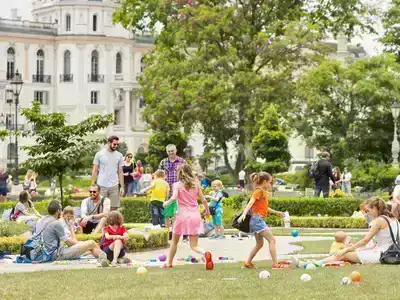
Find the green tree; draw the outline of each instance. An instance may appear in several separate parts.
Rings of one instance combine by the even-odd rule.
[[[8,130],[0,130],[0,140],[4,141],[9,135],[10,134]]]
[[[260,112],[272,103],[280,103],[280,108],[289,110],[294,89],[295,71],[316,60],[326,49],[321,43],[328,33],[343,31],[348,35],[352,34],[354,27],[365,29],[369,25],[368,15],[370,11],[360,0],[304,0],[282,0],[278,1],[264,0],[123,0],[113,19],[136,32],[154,32],[156,25],[161,25],[161,31],[156,41],[154,50],[146,58],[146,70],[140,80],[141,90],[147,106],[144,112],[144,118],[153,130],[160,125],[174,123],[179,128],[184,128],[187,135],[197,130],[204,135],[207,144],[213,146],[215,151],[222,151],[225,164],[232,174],[236,175],[243,168],[246,158],[252,158],[250,143],[254,136],[253,123],[263,118]],[[228,144],[236,145],[237,152],[235,165],[230,165]],[[305,47],[313,51],[304,51]]]
[[[114,122],[114,117],[112,113],[104,116],[100,115],[95,115],[75,125],[66,125],[66,119],[65,114],[59,113],[41,113],[39,102],[34,102],[30,108],[23,108],[21,114],[27,119],[28,123],[33,124],[37,130],[30,132],[26,132],[24,136],[31,136],[35,142],[31,145],[21,147],[30,156],[23,164],[24,167],[34,170],[43,176],[54,177],[58,179],[61,195],[61,204],[64,205],[63,182],[63,177],[68,170],[77,171],[81,169],[84,165],[84,158],[86,154],[97,148],[99,144],[105,144],[105,138],[93,139],[89,140],[84,138],[90,134],[94,134],[97,131],[105,128]]]
[[[400,0],[392,0],[390,8],[386,11],[382,20],[383,26],[385,30],[385,33],[381,41],[384,44],[387,51],[395,53],[398,55],[398,59],[400,59]]]
[[[400,81],[399,81],[400,69],[393,54],[385,54],[380,56],[358,60],[348,64],[333,60],[328,60],[322,63],[316,68],[308,72],[298,83],[298,96],[294,101],[294,106],[292,114],[292,120],[300,135],[305,138],[308,144],[321,149],[329,149],[332,154],[335,164],[340,165],[345,159],[354,158],[362,161],[368,159],[379,161],[389,162],[391,158],[391,144],[393,137],[393,122],[390,109],[393,101],[399,98]]]
[[[258,132],[251,143],[251,147],[255,157],[263,159],[266,162],[258,162],[255,160],[251,160],[246,167],[250,171],[266,171],[272,173],[287,171],[290,163],[291,155],[288,149],[288,136],[282,129],[279,123],[279,119],[276,105],[272,105],[264,111],[264,116],[260,124]]]
[[[148,155],[145,161],[151,166],[153,170],[157,170],[161,160],[167,157],[166,148],[167,144],[174,144],[177,148],[177,152],[178,156],[184,157],[185,155],[184,150],[187,146],[187,136],[182,132],[178,130],[171,129],[166,131],[161,131],[157,130],[152,133],[149,140],[149,148]]]

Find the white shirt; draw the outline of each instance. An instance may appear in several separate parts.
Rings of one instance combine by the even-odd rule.
[[[101,187],[109,188],[118,185],[119,181],[118,172],[119,168],[124,165],[123,156],[120,152],[116,151],[111,152],[104,149],[98,152],[97,152],[94,159],[93,164],[99,166],[98,176],[97,180],[97,184]]]
[[[345,173],[342,175],[342,180],[345,182],[350,182],[352,177],[352,174],[349,172]]]
[[[243,170],[241,171],[240,171],[238,175],[239,175],[239,180],[245,180],[245,176],[246,174],[244,170]]]

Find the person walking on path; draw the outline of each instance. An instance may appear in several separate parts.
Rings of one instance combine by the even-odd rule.
[[[143,175],[144,171],[142,163],[139,159],[138,161],[137,159],[136,166],[133,173],[132,173],[134,185],[133,186],[133,192],[134,194],[138,194],[140,190],[140,181]]]
[[[127,153],[124,160],[124,164],[122,168],[123,169],[124,181],[125,190],[123,195],[124,197],[133,195],[134,181],[132,174],[136,166],[135,165],[132,161],[133,157],[131,153]]]
[[[327,151],[322,153],[322,158],[318,161],[317,165],[318,175],[315,179],[315,197],[319,197],[322,191],[324,199],[329,197],[329,188],[330,184],[329,180],[331,180],[335,185],[336,181],[334,177],[332,170],[332,166],[329,160],[330,160],[330,155]]]
[[[122,168],[124,164],[123,155],[117,151],[119,144],[119,138],[116,136],[109,136],[106,148],[97,152],[94,158],[92,171],[91,184],[97,183],[100,187],[100,191],[101,195],[110,199],[111,201],[111,210],[117,210],[120,206],[120,194],[124,194],[124,176]]]
[[[7,172],[5,171],[4,167],[0,167],[0,202],[4,202],[8,199],[6,197],[8,193],[8,188],[9,176]]]
[[[246,172],[243,170],[242,170],[238,173],[239,179],[239,184],[241,189],[244,189],[245,187],[245,180]]]
[[[173,184],[177,182],[178,180],[177,172],[179,167],[184,164],[186,164],[185,160],[177,155],[177,149],[175,145],[171,144],[166,146],[166,150],[168,157],[162,160],[159,165],[159,169],[164,171],[166,175],[166,181],[170,187],[169,197],[171,197],[173,189]],[[174,217],[177,211],[177,202],[175,201],[168,206],[164,208],[164,214],[166,221],[166,227],[168,231],[171,226],[171,221]],[[172,234],[169,235],[172,236]]]

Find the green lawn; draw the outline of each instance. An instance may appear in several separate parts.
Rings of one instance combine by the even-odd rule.
[[[147,276],[142,277],[136,275],[134,269],[106,269],[63,271],[52,271],[36,273],[1,274],[0,299],[4,300],[27,299],[64,299],[180,299],[264,299],[353,299],[399,299],[397,291],[399,266],[372,265],[335,268],[321,268],[308,272],[312,277],[311,282],[302,282],[298,279],[306,271],[302,269],[270,270],[269,262],[262,262],[258,264],[259,269],[266,268],[271,272],[271,278],[262,280],[258,279],[258,271],[241,269],[239,264],[218,264],[213,272],[204,271],[204,265],[193,265],[177,267],[173,269],[165,270],[158,268],[150,268]],[[355,270],[359,271],[363,275],[363,280],[360,285],[341,286],[340,279]],[[232,278],[239,278],[236,280],[228,280]]]

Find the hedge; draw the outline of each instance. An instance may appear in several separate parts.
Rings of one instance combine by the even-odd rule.
[[[140,234],[135,234],[129,233],[129,238],[126,243],[126,247],[128,251],[137,251],[143,249],[151,249],[163,247],[168,247],[168,233],[165,229],[150,231],[148,240],[146,240],[145,236]],[[0,252],[5,250],[9,251],[14,254],[20,253],[20,248],[24,241],[24,237],[0,237]],[[99,243],[101,238],[101,234],[92,234],[90,235],[76,235],[79,241],[93,240]]]

